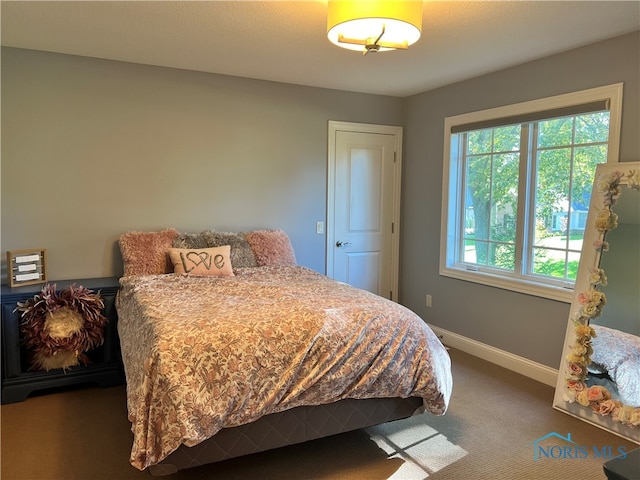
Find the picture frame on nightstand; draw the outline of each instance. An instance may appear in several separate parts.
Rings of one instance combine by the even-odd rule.
[[[27,249],[19,250],[7,251],[7,277],[8,283],[11,288],[21,286],[43,283],[47,283],[46,256],[46,249]]]

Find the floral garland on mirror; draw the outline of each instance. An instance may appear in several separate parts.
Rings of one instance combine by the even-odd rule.
[[[610,415],[613,420],[630,427],[640,426],[640,408],[625,405],[620,401],[612,398],[611,391],[600,385],[587,386],[586,382],[587,378],[587,369],[591,362],[592,347],[591,342],[596,333],[589,321],[600,316],[606,303],[606,295],[597,289],[599,285],[607,286],[607,278],[602,268],[590,267],[589,290],[578,294],[578,301],[580,306],[572,318],[575,328],[575,341],[570,352],[567,356],[567,369],[565,373],[565,400],[570,403],[577,402],[582,406],[591,408],[595,413],[603,416]],[[603,207],[596,218],[595,227],[602,235],[603,240],[597,240],[593,246],[599,252],[608,251],[609,243],[604,240],[606,233],[618,227],[618,215],[610,209],[616,203],[622,192],[621,179],[626,178],[628,187],[640,190],[640,173],[632,169],[626,176],[621,172],[617,171],[599,181],[597,185],[598,192],[603,196]]]
[[[99,293],[95,294],[85,287],[72,285],[61,291],[56,291],[56,284],[46,284],[38,294],[24,302],[18,302],[16,310],[22,312],[20,327],[25,345],[29,350],[31,357],[30,370],[48,370],[60,368],[64,369],[81,364],[85,365],[91,362],[85,352],[102,345],[104,337],[104,327],[108,319],[102,314],[104,303]]]

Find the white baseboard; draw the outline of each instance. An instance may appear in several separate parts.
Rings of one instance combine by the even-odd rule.
[[[443,344],[503,367],[553,387],[557,385],[558,370],[549,367],[530,360],[499,349],[438,327],[430,325],[431,329],[439,336]]]

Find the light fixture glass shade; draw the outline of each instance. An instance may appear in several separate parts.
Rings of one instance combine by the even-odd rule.
[[[348,49],[362,51],[381,51],[399,49],[406,49],[420,38],[422,23],[422,1],[386,0],[381,1],[373,0],[328,0],[327,36],[329,40],[336,45]]]

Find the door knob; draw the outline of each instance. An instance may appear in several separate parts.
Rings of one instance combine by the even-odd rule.
[[[337,241],[336,243],[336,247],[339,247],[351,245],[351,242],[347,242]]]

